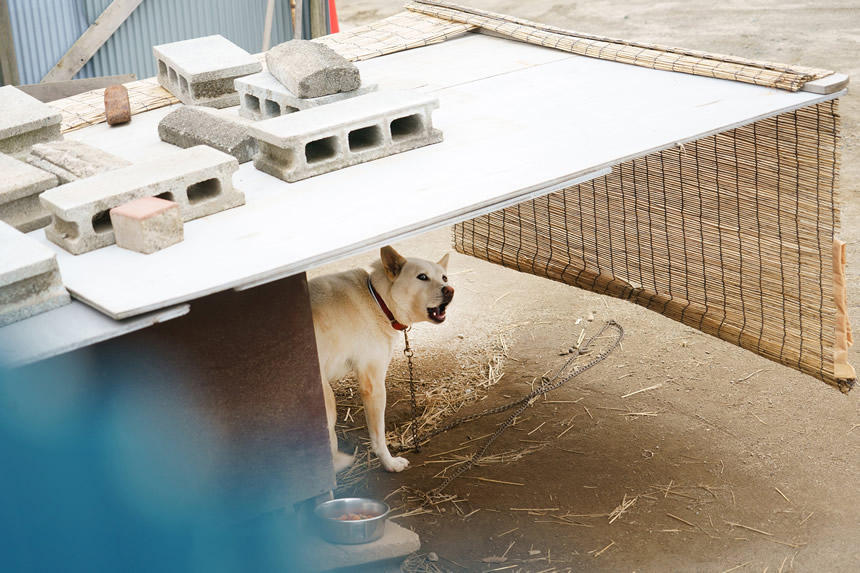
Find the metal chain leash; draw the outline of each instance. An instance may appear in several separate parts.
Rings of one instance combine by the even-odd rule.
[[[420,452],[420,445],[429,441],[432,437],[448,431],[459,425],[521,406],[504,421],[481,448],[467,463],[461,466],[439,486],[431,491],[437,493],[443,490],[453,481],[468,470],[481,459],[495,441],[515,420],[525,409],[536,401],[538,397],[558,388],[580,374],[601,362],[620,345],[624,335],[624,328],[612,319],[604,324],[598,332],[577,346],[573,354],[552,378],[542,377],[541,384],[538,388],[522,398],[503,405],[457,419],[425,435],[419,441],[417,433],[417,405],[415,395],[414,369],[412,360],[414,353],[409,344],[408,336],[404,330],[405,346],[404,354],[408,361],[412,416],[412,445],[416,453]],[[609,328],[615,328],[617,335],[610,345],[586,363],[574,366],[567,375],[563,375],[566,370],[572,366],[576,359],[586,353],[594,341],[601,337]],[[409,446],[400,446],[396,451],[397,453],[407,450]]]
[[[413,359],[414,353],[410,346],[408,335],[409,328],[403,329],[405,344],[405,348],[403,352],[408,361],[408,367],[410,384],[411,404],[412,428],[411,426],[414,449],[415,453],[420,453],[420,443],[418,439],[416,420],[418,416],[417,411],[417,405],[415,393]]]

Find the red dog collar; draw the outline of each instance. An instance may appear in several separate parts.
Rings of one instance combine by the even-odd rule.
[[[375,289],[372,284],[370,277],[367,280],[367,285],[371,295],[386,317],[394,329],[400,331],[406,330],[408,326],[402,324],[397,321],[381,297]]]

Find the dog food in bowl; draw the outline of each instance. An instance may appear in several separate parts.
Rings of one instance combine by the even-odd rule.
[[[365,498],[343,498],[323,502],[315,508],[314,512],[319,533],[326,540],[332,543],[351,544],[368,543],[380,538],[383,534],[386,518],[389,512],[389,507],[384,502]]]
[[[380,516],[376,514],[350,513],[348,513],[335,518],[340,521],[355,521],[367,519],[371,519]]]

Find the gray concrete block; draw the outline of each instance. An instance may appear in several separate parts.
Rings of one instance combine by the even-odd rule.
[[[266,60],[268,71],[291,92],[300,98],[313,98],[358,89],[361,85],[360,72],[354,64],[327,46],[319,43],[306,40],[291,40],[271,48],[266,54]]]
[[[40,204],[39,193],[58,185],[58,178],[53,175],[7,155],[0,154],[0,220],[10,225],[21,232],[29,232],[48,225],[51,218],[49,212]]]
[[[420,549],[420,539],[417,534],[389,520],[386,524],[383,536],[374,542],[357,545],[342,545],[329,543],[317,537],[307,537],[301,545],[303,549],[300,556],[304,570],[315,571],[346,570],[362,566],[387,564],[399,560]]]
[[[159,83],[185,104],[206,106],[220,108],[238,105],[238,95],[235,91],[233,82],[236,78],[261,71],[263,66],[258,59],[220,35],[215,35],[166,44],[152,47],[157,62]]]
[[[33,144],[62,138],[61,127],[62,116],[60,112],[48,105],[43,103],[12,86],[0,87],[0,153],[19,155],[24,155]]]
[[[240,98],[240,105],[239,114],[246,119],[257,121],[313,108],[376,91],[376,84],[363,85],[354,91],[342,92],[320,97],[308,98],[300,98],[291,92],[273,76],[267,72],[262,72],[235,80],[235,86]]]
[[[259,122],[250,127],[250,134],[257,139],[259,152],[254,160],[256,168],[286,181],[291,182],[442,141],[442,132],[432,127],[432,111],[438,107],[438,100],[432,96],[411,92],[376,92],[324,106]]]
[[[127,166],[132,163],[88,144],[72,140],[59,141],[34,145],[25,160],[32,165],[55,175],[61,184],[89,177],[103,172]]]
[[[119,247],[146,254],[150,254],[182,241],[184,237],[182,217],[177,203],[154,197],[143,197],[110,210],[110,218],[114,231],[116,243]]]
[[[211,109],[202,107],[183,106],[164,117],[158,127],[159,137],[166,142],[184,148],[200,145],[207,145],[234,156],[240,164],[250,161],[257,152],[256,140],[248,134],[248,123],[237,116],[231,116],[225,113],[218,113]]]
[[[244,194],[232,187],[232,174],[239,169],[237,160],[231,156],[207,146],[196,146],[167,156],[99,174],[87,179],[78,180],[45,192],[41,196],[41,201],[53,216],[51,224],[45,231],[47,238],[75,255],[113,244],[115,239],[109,213],[110,209],[142,197],[156,196],[179,204],[183,221],[191,220],[244,204]]]
[[[0,222],[0,327],[64,305],[70,302],[69,294],[63,286],[55,254],[48,248],[5,223]]]

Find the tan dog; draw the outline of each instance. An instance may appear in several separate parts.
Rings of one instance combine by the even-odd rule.
[[[309,282],[310,297],[324,391],[332,451],[336,472],[351,465],[352,456],[339,452],[335,433],[336,409],[334,395],[329,383],[355,372],[364,405],[371,446],[386,470],[399,473],[409,465],[407,459],[390,455],[385,439],[386,375],[390,361],[402,338],[402,330],[416,322],[427,321],[438,324],[444,322],[446,307],[453,298],[454,289],[449,285],[446,274],[448,254],[436,263],[421,259],[405,258],[388,245],[380,250],[381,259],[372,266],[371,272],[359,269],[318,277]]]

